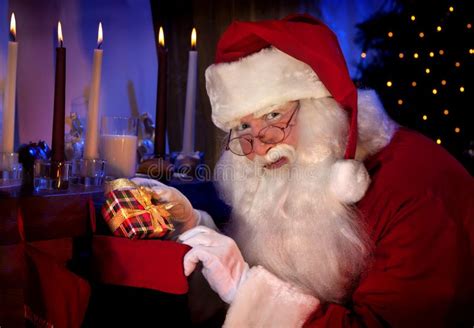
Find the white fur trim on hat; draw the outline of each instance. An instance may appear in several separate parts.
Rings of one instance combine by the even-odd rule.
[[[299,99],[327,97],[331,95],[311,67],[305,63],[296,59],[273,47],[270,47],[236,61],[228,63],[220,63],[211,65],[206,71],[206,87],[212,107],[212,118],[215,125],[223,130],[227,130],[236,125],[239,119],[247,115],[262,111],[268,107]]]
[[[370,182],[370,177],[363,163],[356,160],[339,160],[332,165],[330,176],[329,187],[332,194],[340,201],[347,204],[357,203],[365,194]]]

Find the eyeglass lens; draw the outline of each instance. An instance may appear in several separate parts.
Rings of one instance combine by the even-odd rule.
[[[285,132],[293,116],[294,111],[286,125],[287,126],[282,126],[272,125],[265,127],[260,131],[257,137],[260,141],[266,144],[276,144],[284,140],[286,136]],[[238,155],[246,155],[251,153],[253,149],[253,136],[249,135],[243,135],[245,136],[236,137],[229,140],[228,146],[230,150],[234,153]],[[298,109],[299,105],[298,103],[298,107],[295,109]]]
[[[259,134],[259,140],[264,143],[269,144],[275,144],[281,142],[285,137],[285,133],[284,128],[273,126],[268,126],[262,130]],[[243,136],[237,138],[231,139],[229,143],[229,147],[231,151],[237,154],[245,155],[252,152],[253,144],[252,137],[248,136]]]

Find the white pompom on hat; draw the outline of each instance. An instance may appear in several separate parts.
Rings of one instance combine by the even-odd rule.
[[[339,160],[334,164],[332,166],[330,175],[329,186],[330,192],[340,201],[347,204],[351,204],[360,200],[365,194],[370,182],[370,178],[366,169],[362,162],[354,160]]]
[[[264,109],[290,101],[311,98],[318,98],[331,96],[347,111],[349,118],[349,130],[344,158],[335,163],[330,174],[330,190],[336,198],[345,203],[354,203],[361,199],[367,190],[370,178],[363,164],[354,160],[357,142],[357,90],[350,78],[344,58],[335,35],[324,23],[308,15],[292,15],[280,20],[270,20],[258,22],[234,22],[224,33],[218,43],[215,61],[206,71],[206,86],[212,108],[212,118],[217,127],[227,130],[236,125],[241,117],[254,113],[262,113]]]

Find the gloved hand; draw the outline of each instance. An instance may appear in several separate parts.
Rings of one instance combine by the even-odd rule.
[[[234,240],[213,230],[203,226],[198,226],[180,235],[178,240],[192,247],[192,249],[184,256],[184,267],[185,275],[188,276],[193,272],[198,262],[202,262],[203,267],[202,272],[212,289],[220,296],[223,301],[230,304],[233,300],[238,289],[246,279],[249,266],[244,260]]]
[[[175,233],[181,233],[190,229],[196,226],[199,215],[193,208],[189,201],[181,192],[174,188],[152,179],[140,178],[134,178],[130,180],[140,186],[151,188],[155,192],[155,197],[161,203],[176,203],[177,205],[170,210],[176,219],[172,222],[175,227]]]

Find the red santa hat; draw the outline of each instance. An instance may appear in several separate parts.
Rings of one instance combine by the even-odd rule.
[[[351,79],[335,34],[322,22],[308,15],[292,15],[280,20],[270,20],[258,22],[234,22],[224,33],[218,43],[215,61],[206,71],[206,86],[212,108],[212,118],[217,127],[226,130],[235,125],[241,117],[254,113],[259,113],[266,108],[289,101],[310,98],[318,98],[331,96],[348,112],[349,122],[349,133],[344,157],[347,161],[338,161],[334,167],[331,188],[341,200],[349,203],[359,200],[363,195],[368,185],[368,176],[362,164],[352,160],[355,156],[357,141],[357,90]],[[347,180],[351,175],[354,179]]]

